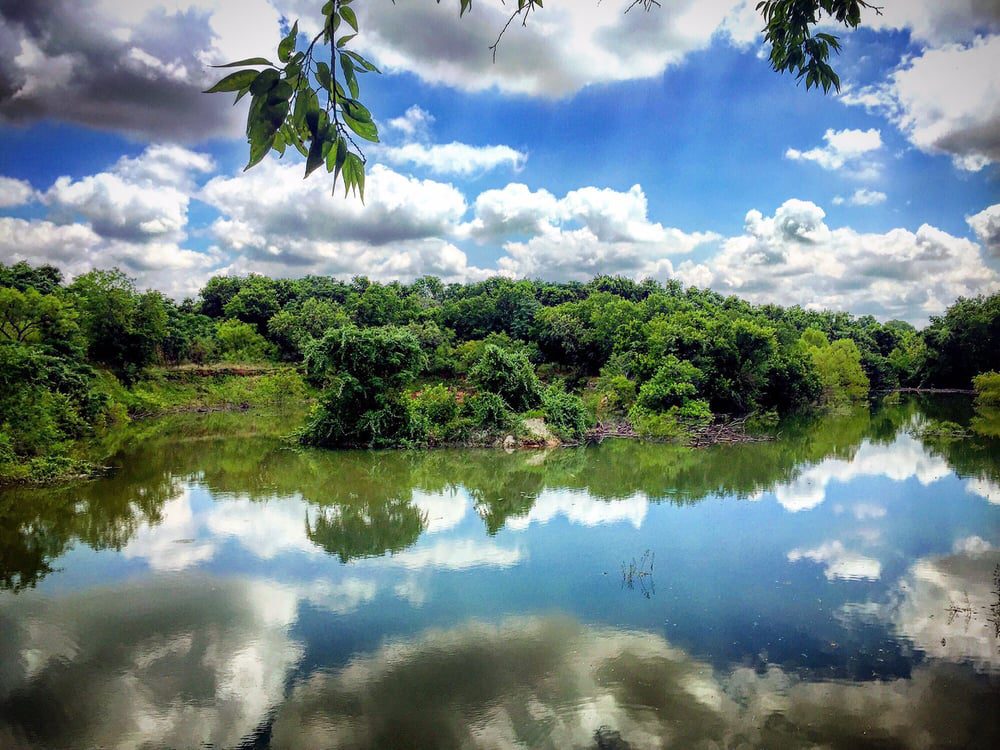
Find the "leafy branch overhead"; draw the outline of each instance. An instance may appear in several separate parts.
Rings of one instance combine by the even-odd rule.
[[[353,0],[330,0],[322,6],[322,30],[300,51],[298,21],[277,46],[277,64],[266,57],[250,58],[214,67],[239,69],[213,85],[206,93],[236,92],[236,102],[249,94],[251,99],[246,128],[250,152],[246,170],[258,164],[272,149],[281,156],[292,146],[306,158],[305,177],[323,165],[334,177],[334,187],[342,177],[346,195],[355,192],[364,201],[366,157],[358,141],[379,142],[379,133],[371,112],[361,103],[359,79],[365,73],[381,73],[375,65],[349,47],[360,31]],[[839,38],[826,32],[812,34],[813,28],[826,19],[853,29],[860,24],[863,10],[881,11],[864,0],[762,0],[756,7],[765,20],[765,41],[771,45],[770,64],[776,72],[792,72],[809,87],[840,90],[840,80],[829,63],[830,53],[841,51]],[[519,0],[490,48],[495,58],[503,36],[517,19],[526,24],[529,14],[543,8],[543,0]],[[660,6],[659,0],[633,0],[626,8],[626,13],[639,6],[647,11]],[[472,9],[472,0],[459,0],[460,17]]]

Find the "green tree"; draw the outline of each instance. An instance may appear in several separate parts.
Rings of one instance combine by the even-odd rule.
[[[131,279],[115,268],[111,271],[92,271],[78,277],[69,287],[80,313],[80,322],[87,340],[89,358],[112,369],[120,377],[129,381],[134,380],[143,369],[155,361],[159,346],[166,336],[168,315],[166,300],[157,292],[138,293]]]
[[[868,396],[870,385],[861,365],[861,354],[856,344],[850,339],[839,339],[831,343],[823,332],[810,328],[804,332],[801,341],[803,346],[811,357],[823,390],[823,400],[828,403],[837,403],[846,401],[861,400]]]
[[[493,345],[486,345],[479,359],[469,372],[470,379],[483,391],[495,394],[501,397],[510,408],[519,412],[533,408],[541,402],[542,389],[531,363],[523,353],[508,351]]]
[[[22,291],[15,288],[0,288],[0,338],[17,343],[37,343],[42,342],[62,348],[80,334],[76,321],[76,311],[62,298],[54,294],[43,294],[33,287],[29,287]]]
[[[339,446],[392,446],[423,440],[426,430],[404,389],[413,382],[427,364],[416,337],[404,328],[389,326],[363,329],[350,325],[329,331],[322,338],[308,345],[305,359],[307,375],[312,382],[323,387],[321,399],[300,435],[301,441],[311,444]]]

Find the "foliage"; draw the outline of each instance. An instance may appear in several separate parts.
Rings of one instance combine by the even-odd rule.
[[[66,455],[74,441],[128,417],[194,406],[211,408],[310,398],[301,388],[277,378],[270,394],[263,383],[277,360],[301,366],[314,386],[334,389],[318,410],[319,424],[335,444],[386,445],[493,441],[499,432],[515,431],[519,415],[531,410],[555,423],[564,419],[546,414],[545,403],[554,399],[542,383],[565,383],[567,429],[576,432],[580,410],[573,394],[580,395],[591,418],[630,421],[644,435],[679,436],[711,415],[798,411],[818,402],[842,403],[896,385],[968,388],[976,373],[999,370],[1000,295],[960,300],[921,332],[906,323],[774,305],[756,305],[707,290],[604,276],[585,284],[495,278],[460,286],[427,276],[409,284],[381,284],[360,276],[347,281],[315,276],[292,280],[255,276],[210,278],[197,301],[177,303],[154,292],[141,292],[119,271],[93,271],[67,285],[52,267],[0,266],[0,327],[3,452],[27,461],[42,455]],[[252,377],[225,378],[212,368],[221,359]],[[189,382],[184,364],[198,364]],[[177,370],[160,370],[155,365],[181,365]]]
[[[487,345],[476,363],[469,372],[469,377],[481,390],[500,396],[509,407],[516,411],[523,411],[535,407],[541,402],[542,388],[530,362],[523,353],[507,351],[495,345]]]
[[[639,390],[635,407],[644,412],[665,412],[674,407],[682,406],[698,394],[698,385],[702,379],[702,372],[689,362],[677,359],[674,355],[669,355],[651,379],[646,382]]]
[[[973,378],[973,384],[976,395],[977,404],[992,407],[1000,406],[1000,372],[994,371],[990,371],[981,373]]]
[[[379,143],[379,130],[369,109],[360,100],[360,78],[368,72],[380,73],[377,67],[350,47],[360,31],[352,0],[328,0],[320,7],[320,31],[300,50],[298,20],[276,47],[277,64],[266,57],[252,57],[215,67],[240,69],[224,77],[204,93],[235,93],[237,102],[249,93],[251,97],[246,126],[250,157],[245,169],[251,169],[273,150],[281,156],[292,146],[305,158],[305,177],[321,167],[333,174],[334,188],[342,177],[346,195],[353,191],[364,200],[366,158],[356,139]],[[792,72],[810,88],[840,89],[840,80],[829,63],[831,52],[840,53],[840,39],[825,31],[812,34],[813,27],[833,21],[850,29],[859,26],[863,9],[881,10],[863,0],[763,0],[756,5],[765,22],[765,40],[771,47],[769,61],[775,72]],[[543,8],[543,0],[518,0],[491,49],[495,58],[500,41],[516,18],[526,23],[530,14]],[[637,296],[634,289],[604,276],[594,287]],[[648,11],[660,5],[659,0],[633,0],[625,12],[640,6]],[[460,16],[471,10],[473,0],[459,0]]]
[[[271,347],[267,340],[257,332],[256,328],[248,323],[235,320],[226,320],[219,324],[216,331],[216,336],[218,344],[218,354],[223,360],[234,361],[248,361],[252,362],[265,360],[271,352]]]
[[[542,396],[542,406],[547,426],[562,439],[576,440],[582,437],[589,425],[589,417],[583,402],[579,396],[569,393],[559,384],[554,384],[546,388]]]
[[[426,362],[416,337],[404,328],[393,326],[363,329],[350,325],[329,332],[308,346],[306,357],[307,375],[312,382],[325,388],[319,402],[300,434],[300,439],[307,444],[342,446],[365,446],[372,447],[412,444],[425,438],[426,424],[402,390],[414,381]]]
[[[481,392],[471,397],[468,401],[467,410],[476,428],[491,433],[513,430],[517,423],[517,417],[506,402],[500,395],[490,392]]]
[[[831,343],[823,332],[811,327],[802,334],[801,343],[812,359],[823,390],[823,399],[826,403],[833,404],[867,398],[869,390],[869,382],[861,365],[861,354],[856,344],[851,339],[839,339]]]
[[[932,317],[930,324],[923,334],[927,349],[924,384],[943,387],[968,388],[976,374],[988,371],[1000,371],[1000,292],[992,295],[969,298],[961,298],[947,310],[944,316]]]
[[[128,381],[135,380],[143,369],[155,361],[158,347],[167,335],[167,303],[158,292],[138,293],[131,279],[116,269],[111,271],[92,271],[77,277],[69,287],[80,316],[80,322],[87,341],[88,356],[93,361],[109,367],[120,377]]]

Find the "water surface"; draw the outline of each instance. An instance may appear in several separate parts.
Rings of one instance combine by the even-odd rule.
[[[963,439],[920,438],[920,426],[932,418],[984,424],[965,400],[939,398],[785,424],[776,442],[698,450],[625,442],[551,451],[328,452],[292,450],[279,439],[295,418],[255,414],[179,416],[140,425],[119,435],[113,476],[76,486],[0,493],[0,748],[311,748],[1000,747],[1000,441],[974,433]]]

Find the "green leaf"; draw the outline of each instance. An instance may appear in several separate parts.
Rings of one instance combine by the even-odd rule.
[[[340,58],[344,78],[353,97],[356,98],[359,96],[359,88],[352,59],[345,54],[341,53]]]
[[[333,148],[327,153],[327,166],[328,172],[334,172],[334,187],[339,176],[348,152],[346,140],[338,136]]]
[[[342,5],[339,11],[340,15],[343,19],[346,22],[357,32],[359,29],[357,19],[353,9]]]
[[[288,62],[291,58],[292,53],[294,50],[298,34],[298,23],[296,21],[289,33],[279,44],[278,49],[278,57],[281,62]]]
[[[332,89],[331,80],[332,82],[331,72],[328,64],[324,62],[318,62],[317,65],[316,77],[319,82],[325,89],[330,90]]]
[[[354,133],[368,141],[378,143],[379,141],[378,132],[377,128],[373,122],[361,122],[353,118],[345,112],[341,114],[345,123]]]
[[[273,66],[273,63],[266,59],[261,57],[255,57],[220,65],[213,65],[212,68],[222,68],[237,67],[257,65],[262,65]]]
[[[235,91],[239,91],[247,88],[258,76],[258,71],[254,70],[242,70],[231,74],[225,77],[209,89],[203,93],[214,93]]]
[[[258,73],[250,84],[250,92],[255,95],[262,95],[267,93],[272,87],[276,85],[279,79],[279,74],[277,70],[272,69],[268,69]]]
[[[345,54],[349,56],[366,71],[369,72],[382,73],[379,69],[366,59],[354,51],[349,50],[345,50]]]
[[[336,46],[338,49],[349,43],[351,40],[357,36],[357,34],[351,34],[340,37],[336,42]]]
[[[347,114],[354,119],[360,122],[372,122],[372,117],[370,111],[359,102],[353,99],[345,99],[342,103],[342,107]]]
[[[365,174],[364,169],[364,164],[356,154],[349,152],[346,156],[343,169],[345,184],[345,198],[352,185],[356,186],[363,204],[364,202]]]
[[[324,139],[319,136],[315,136],[311,142],[310,147],[308,152],[304,178],[307,178],[316,169],[324,163],[323,152]]]

